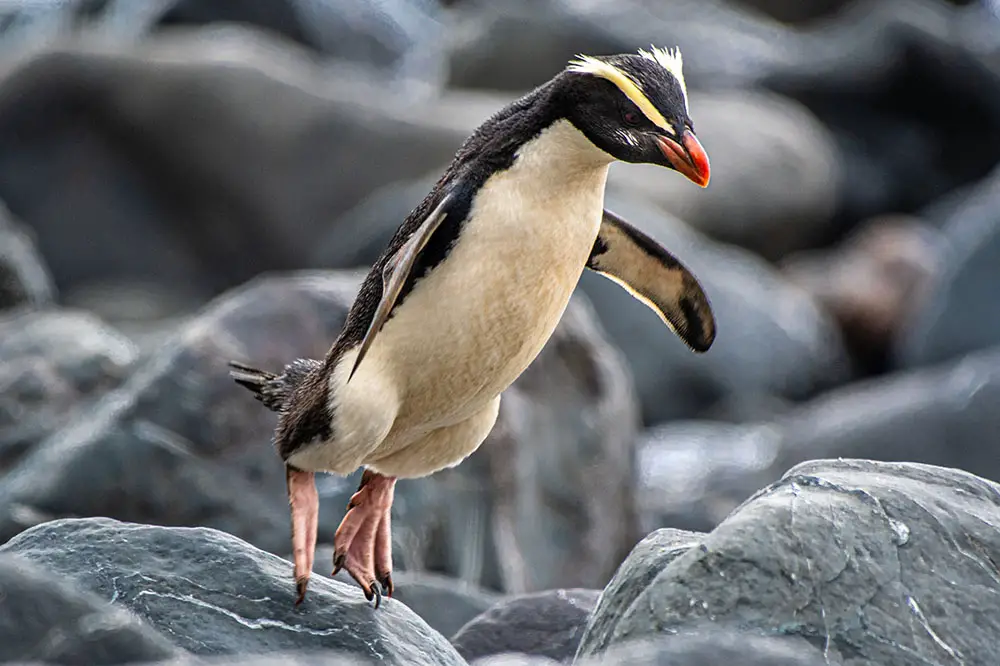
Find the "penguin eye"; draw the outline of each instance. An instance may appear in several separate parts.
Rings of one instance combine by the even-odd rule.
[[[638,114],[633,111],[625,111],[623,114],[623,119],[625,123],[631,126],[639,125],[640,120]]]

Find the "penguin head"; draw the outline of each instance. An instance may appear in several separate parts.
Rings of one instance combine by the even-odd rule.
[[[709,159],[695,135],[688,109],[687,91],[682,70],[682,57],[679,50],[653,48],[649,51],[641,50],[636,54],[621,54],[609,56],[578,56],[566,70],[565,104],[567,118],[597,147],[619,160],[634,163],[651,163],[674,169],[701,187],[706,187],[710,177]]]

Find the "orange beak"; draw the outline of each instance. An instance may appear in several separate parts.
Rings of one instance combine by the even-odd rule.
[[[709,158],[698,140],[691,131],[684,131],[680,143],[666,136],[658,135],[657,139],[660,149],[673,168],[696,184],[704,188],[708,185],[710,178],[710,171]]]

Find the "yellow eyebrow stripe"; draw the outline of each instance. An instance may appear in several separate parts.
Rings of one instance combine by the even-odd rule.
[[[569,69],[571,71],[592,74],[608,80],[618,87],[643,113],[654,125],[673,135],[674,131],[661,114],[640,89],[639,85],[626,74],[617,68],[605,62],[586,55],[579,55],[577,60],[571,61]]]

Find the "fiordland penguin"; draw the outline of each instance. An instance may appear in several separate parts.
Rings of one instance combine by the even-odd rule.
[[[612,161],[658,164],[677,171],[704,188],[709,182],[709,160],[694,133],[679,50],[653,49],[632,54],[577,58],[551,80],[500,110],[472,134],[429,194],[403,222],[361,286],[342,331],[323,360],[296,359],[278,375],[233,362],[231,375],[280,416],[273,441],[286,467],[298,605],[303,600],[314,558],[318,521],[317,471],[346,475],[364,467],[361,483],[334,537],[334,574],[344,567],[372,600],[392,595],[390,513],[396,479],[422,477],[458,464],[480,446],[497,420],[500,396],[537,356],[556,327],[585,267],[611,278],[649,306],[693,351],[706,352],[715,338],[715,321],[708,301],[696,278],[663,247],[603,207],[606,178]]]

